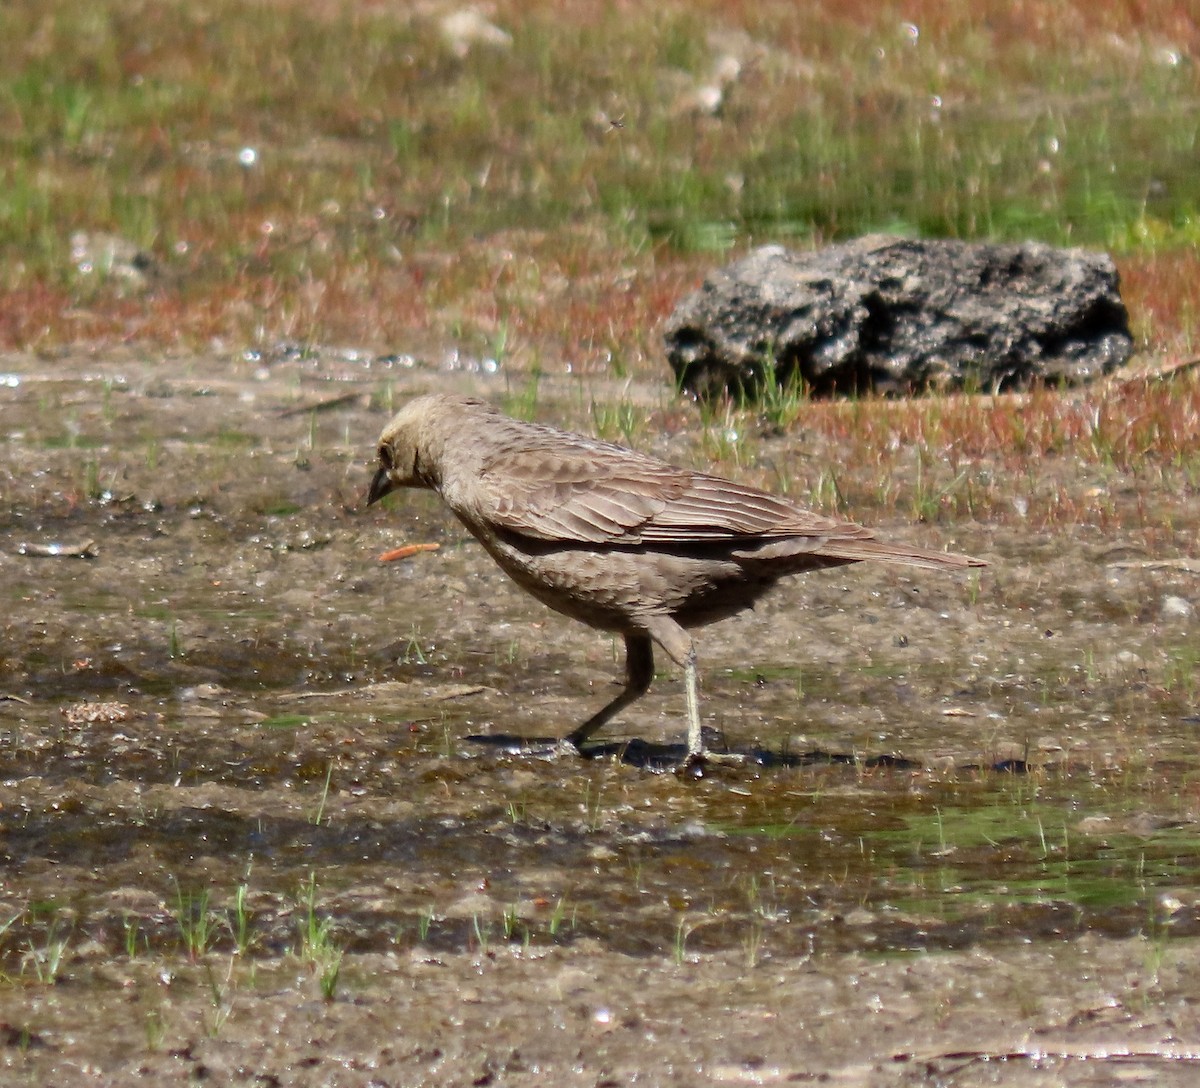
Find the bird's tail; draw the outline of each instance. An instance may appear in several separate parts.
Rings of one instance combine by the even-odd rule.
[[[987,566],[986,561],[958,553],[940,552],[870,539],[833,539],[825,542],[819,551],[822,556],[845,562],[880,562],[934,570],[958,569]]]

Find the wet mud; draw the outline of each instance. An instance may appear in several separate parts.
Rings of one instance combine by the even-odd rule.
[[[621,645],[554,615],[513,587],[431,495],[405,495],[365,508],[375,436],[404,396],[440,387],[506,398],[505,378],[339,356],[164,360],[133,355],[0,360],[7,439],[0,477],[0,1068],[4,1084],[242,1083],[283,1085],[837,1083],[871,1085],[1193,1083],[1197,1059],[1198,823],[1196,573],[1176,561],[1196,534],[1195,494],[1139,495],[1170,510],[1174,534],[1040,533],[1014,522],[917,525],[853,513],[891,535],[988,558],[982,577],[857,567],[792,579],[751,614],[699,632],[703,714],[718,748],[747,757],[696,776],[673,772],[684,720],[681,680],[663,662],[651,693],[606,729],[586,760],[555,755],[552,742],[610,698],[621,676]],[[652,452],[682,461],[693,456],[687,425],[665,425],[658,391],[644,391]],[[544,383],[537,413],[578,426],[577,404],[616,391]],[[441,546],[385,565],[378,555],[411,542]],[[793,455],[776,435],[772,463]]]

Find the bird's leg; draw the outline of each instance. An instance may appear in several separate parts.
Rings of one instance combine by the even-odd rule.
[[[691,762],[705,757],[699,706],[695,645],[693,640],[681,626],[666,615],[653,617],[647,625],[650,634],[676,663],[683,668],[688,722],[687,745],[687,761]]]
[[[687,752],[683,765],[683,769],[694,768],[708,762],[735,765],[742,765],[746,758],[743,754],[730,752],[714,753],[706,750],[703,741],[699,704],[695,646],[691,636],[676,622],[668,616],[657,616],[647,623],[647,629],[651,635],[676,663],[683,668],[688,721]]]
[[[688,719],[688,761],[703,757],[704,749],[699,708],[698,686],[695,651],[693,647],[684,665],[685,694]]]
[[[654,673],[652,638],[643,632],[629,632],[624,635],[626,650],[626,686],[616,697],[565,737],[561,743],[564,748],[578,750],[585,741],[622,709],[642,696],[649,689]]]

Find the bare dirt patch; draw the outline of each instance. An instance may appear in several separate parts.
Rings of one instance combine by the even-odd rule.
[[[1190,1083],[1196,1051],[1196,709],[1194,493],[1167,473],[1150,489],[1115,466],[1099,470],[1048,457],[1033,481],[1002,480],[989,504],[1051,488],[1080,504],[1108,502],[1104,517],[1058,529],[1012,518],[916,524],[869,502],[879,483],[830,430],[761,427],[749,462],[717,470],[812,495],[831,464],[855,515],[892,535],[983,555],[993,564],[978,581],[860,567],[792,581],[754,614],[700,633],[704,716],[730,747],[756,755],[750,766],[690,780],[614,757],[552,761],[468,736],[558,737],[611,696],[620,664],[611,641],[552,615],[513,588],[432,498],[412,495],[382,511],[363,507],[374,439],[392,404],[427,388],[471,389],[502,401],[517,394],[506,377],[336,356],[151,359],[133,354],[2,361],[7,444],[0,479],[0,573],[5,611],[0,641],[0,925],[0,1057],[6,1084],[147,1083],[189,1077],[217,1083],[342,1084],[924,1083],[1101,1084],[1126,1075],[1155,1083]],[[642,444],[677,461],[702,460],[750,416],[713,425],[649,389],[543,381],[532,407],[541,418],[586,427],[590,400],[630,405]],[[612,732],[661,746],[678,738],[684,707],[678,678],[667,672]],[[432,542],[442,548],[385,565],[376,556],[400,544]]]

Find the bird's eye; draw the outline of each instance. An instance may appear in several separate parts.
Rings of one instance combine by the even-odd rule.
[[[384,468],[390,471],[393,466],[392,452],[390,447],[385,444],[381,444],[378,453],[379,459]]]

